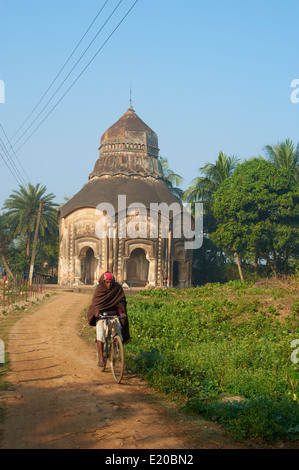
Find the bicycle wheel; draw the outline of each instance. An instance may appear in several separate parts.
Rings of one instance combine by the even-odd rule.
[[[111,343],[111,368],[114,379],[117,383],[120,383],[122,379],[124,371],[124,350],[123,345],[121,339],[117,334],[113,339]]]

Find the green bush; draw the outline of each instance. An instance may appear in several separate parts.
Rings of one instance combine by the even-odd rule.
[[[250,400],[228,402],[224,403],[205,403],[197,399],[193,399],[187,402],[184,409],[201,414],[207,419],[218,422],[231,432],[234,438],[238,440],[249,437],[254,438],[261,438],[265,440],[287,439],[294,439],[298,438],[299,430],[299,408],[294,406],[292,401],[288,400],[275,400],[263,397],[257,397]]]
[[[298,411],[299,383],[299,372],[290,359],[292,340],[299,338],[299,330],[295,313],[297,303],[292,300],[293,308],[280,319],[279,309],[265,300],[273,298],[273,288],[254,288],[252,284],[234,281],[225,285],[211,284],[191,289],[162,289],[143,291],[129,297],[128,304],[132,341],[126,347],[126,361],[130,368],[144,377],[150,385],[167,394],[191,400],[188,407],[208,416],[217,416],[217,421],[243,436],[259,437],[265,439],[298,437],[299,421]],[[223,394],[243,396],[245,400],[239,405],[228,405],[218,401]],[[287,302],[287,292],[282,298],[281,294],[279,301]]]

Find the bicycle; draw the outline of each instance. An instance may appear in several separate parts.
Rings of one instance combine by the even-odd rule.
[[[114,380],[118,383],[120,383],[122,379],[124,372],[124,350],[122,340],[118,334],[116,330],[116,320],[126,317],[124,316],[115,315],[111,316],[104,315],[99,315],[98,318],[105,321],[108,326],[108,335],[105,341],[103,354],[104,364],[104,370],[108,359],[110,359],[111,369]],[[98,347],[97,349],[97,358],[99,362],[99,358]]]

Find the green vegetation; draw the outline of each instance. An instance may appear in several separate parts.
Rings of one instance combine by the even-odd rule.
[[[128,307],[132,340],[126,347],[126,363],[132,371],[142,375],[150,385],[169,396],[183,398],[185,409],[202,415],[208,419],[217,421],[231,432],[236,439],[250,437],[268,440],[283,439],[297,439],[299,435],[299,366],[291,360],[292,349],[291,342],[299,338],[298,305],[298,281],[289,279],[288,281],[270,281],[254,285],[238,281],[221,284],[208,284],[204,286],[186,290],[162,289],[143,291],[128,297]],[[238,397],[233,401],[228,401],[231,397]]]
[[[202,248],[194,251],[193,262],[193,281],[195,285],[210,282],[225,282],[239,278],[247,280],[261,276],[266,277],[272,274],[276,275],[280,273],[289,274],[295,273],[298,268],[299,234],[298,196],[299,145],[296,146],[288,139],[273,146],[267,145],[264,149],[265,157],[251,158],[243,161],[235,156],[228,156],[220,152],[215,164],[207,163],[199,170],[201,175],[193,180],[190,187],[184,192],[182,199],[193,207],[196,202],[204,203],[204,240]]]
[[[57,232],[57,204],[53,203],[54,195],[53,193],[46,195],[46,187],[38,184],[34,187],[30,182],[26,187],[20,186],[19,191],[13,191],[11,195],[4,203],[3,208],[7,210],[5,217],[10,230],[14,236],[18,236],[25,237],[26,243],[26,254],[29,261],[30,249],[36,224],[37,216],[40,202],[43,201],[43,208],[40,221],[39,232],[43,236]]]
[[[233,255],[237,253],[240,258],[253,262],[257,266],[258,260],[264,260],[275,275],[280,271],[289,272],[290,268],[295,267],[299,248],[298,207],[298,188],[292,178],[288,169],[284,167],[278,167],[273,164],[262,159],[253,159],[238,166],[231,177],[226,179],[216,193],[213,210],[218,222],[217,229],[211,236],[213,241],[219,246]]]
[[[39,184],[33,185],[29,183],[26,187],[20,186],[18,191],[13,191],[9,198],[5,200],[3,207],[6,211],[0,215],[0,268],[5,268],[8,278],[12,279],[16,276],[23,276],[24,272],[29,272],[29,266],[32,250],[33,240],[40,203],[43,202],[43,208],[40,220],[38,241],[36,249],[35,262],[35,273],[47,275],[47,279],[51,282],[55,282],[55,275],[57,271],[58,259],[58,246],[59,242],[57,217],[58,215],[58,204],[53,202],[55,197],[52,193],[46,194],[47,188]]]

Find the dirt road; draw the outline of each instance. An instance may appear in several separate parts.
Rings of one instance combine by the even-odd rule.
[[[0,392],[1,402],[5,404],[5,422],[0,427],[0,448],[5,449],[208,449],[226,448],[235,449],[245,447],[230,440],[222,430],[213,424],[202,420],[193,421],[178,413],[172,405],[167,405],[147,387],[143,381],[127,373],[120,385],[114,383],[109,369],[102,374],[97,368],[95,356],[95,348],[83,341],[76,331],[81,312],[90,302],[90,296],[78,293],[60,292],[40,306],[38,310],[21,319],[11,330],[7,349],[9,353],[12,369],[8,379],[14,390]]]

